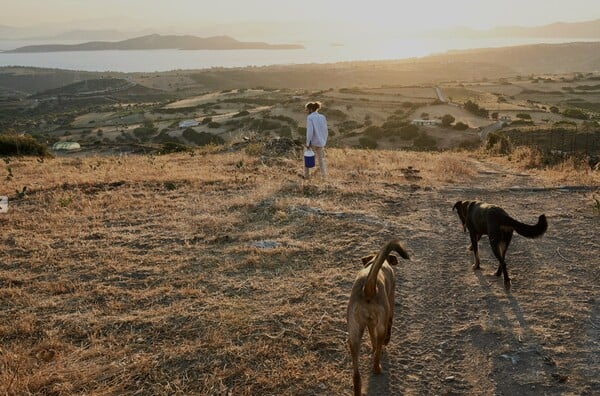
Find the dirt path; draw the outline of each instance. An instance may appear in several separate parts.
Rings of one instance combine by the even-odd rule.
[[[589,228],[598,226],[598,220],[581,212],[581,194],[564,192],[537,193],[513,191],[512,186],[523,185],[524,174],[512,174],[492,164],[477,162],[479,172],[474,185],[486,187],[471,190],[467,188],[427,191],[417,190],[401,201],[389,202],[385,211],[389,217],[397,219],[389,232],[403,237],[414,261],[402,262],[398,272],[396,313],[392,339],[384,359],[384,375],[370,377],[363,389],[369,395],[415,395],[438,394],[508,395],[571,394],[592,394],[600,391],[600,328],[598,287],[599,245]],[[456,200],[474,198],[501,204],[519,220],[532,224],[542,212],[548,214],[550,229],[543,238],[531,241],[516,234],[507,256],[508,268],[513,280],[513,292],[506,293],[499,278],[492,275],[497,263],[490,250],[486,236],[480,242],[482,271],[471,271],[472,254],[467,251],[468,237],[460,228],[458,217],[450,210]],[[368,373],[368,361],[363,359],[362,373]],[[579,254],[582,260],[569,260]],[[371,349],[364,347],[363,356]]]

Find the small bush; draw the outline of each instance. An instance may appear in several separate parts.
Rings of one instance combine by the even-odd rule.
[[[417,137],[419,133],[419,128],[415,125],[410,124],[400,128],[399,132],[399,136],[404,139],[409,140],[411,140]]]
[[[453,127],[453,129],[458,130],[465,130],[469,128],[470,127],[466,124],[462,122],[457,122]]]
[[[368,126],[364,131],[364,135],[368,136],[367,137],[375,139],[380,137],[383,136],[383,131],[381,127],[375,126]]]
[[[570,109],[565,109],[562,114],[567,117],[585,120],[589,119],[589,118],[588,114],[583,111],[579,109],[568,108]]]
[[[46,146],[38,142],[33,137],[26,135],[0,134],[0,155],[27,155],[45,157],[49,157],[50,155]]]
[[[422,132],[415,138],[413,142],[413,146],[415,149],[422,150],[436,150],[437,148],[437,143],[436,139],[430,136],[426,133]]]
[[[233,115],[232,118],[234,118],[246,116],[250,114],[247,110],[245,110],[238,112],[239,113]]]
[[[481,117],[488,118],[489,115],[489,111],[481,107],[479,107],[479,105],[475,103],[470,100],[469,100],[464,104],[464,108],[471,113]]]
[[[173,142],[167,142],[162,145],[161,151],[160,149],[160,154],[165,154],[181,152],[186,152],[191,151],[190,147],[187,146],[179,143]]]
[[[152,136],[158,132],[158,128],[155,127],[152,122],[145,122],[144,125],[134,129],[133,132],[134,135],[143,142],[148,141]]]
[[[348,115],[342,111],[337,109],[328,109],[321,112],[329,119],[346,120],[348,117]]]
[[[258,143],[250,143],[245,149],[246,154],[252,156],[260,156],[264,154],[265,151],[264,146]]]
[[[371,149],[375,149],[378,147],[378,143],[374,140],[367,137],[363,137],[359,138],[359,144],[361,148]]]
[[[450,127],[451,124],[455,121],[455,117],[449,114],[445,114],[442,118],[441,120],[442,122],[442,126],[445,127]]]
[[[151,140],[156,143],[162,143],[166,144],[167,143],[180,144],[179,138],[170,136],[166,130],[163,130],[156,136]]]
[[[224,139],[219,136],[210,133],[204,132],[199,133],[192,129],[193,128],[188,128],[183,132],[182,136],[188,141],[200,146],[211,144],[220,145],[224,143]]]
[[[512,151],[512,146],[508,138],[495,133],[490,133],[488,137],[486,145],[486,150],[494,153],[501,154],[510,154]]]
[[[348,132],[361,127],[361,124],[356,121],[352,120],[348,120],[342,122],[338,124],[338,126],[340,133],[343,133]],[[299,133],[303,133],[300,130]],[[304,134],[305,132],[305,127],[304,129]]]

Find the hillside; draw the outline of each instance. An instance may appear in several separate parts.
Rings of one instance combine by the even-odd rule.
[[[179,80],[185,83],[174,86],[180,88],[191,88],[196,84],[205,89],[215,90],[262,87],[278,88],[323,89],[340,87],[429,84],[451,80],[494,79],[534,73],[585,73],[600,70],[600,42],[585,43],[546,44],[496,48],[486,48],[463,51],[451,51],[447,53],[428,57],[390,61],[346,62],[331,64],[286,65],[259,67],[194,70],[183,70],[155,73],[141,73],[87,72],[19,67],[0,67],[0,90],[4,87],[29,93],[34,93],[63,86],[83,79],[111,77],[144,80],[145,85],[159,84],[161,80],[171,82]],[[170,84],[166,84],[160,89],[168,89]]]
[[[575,42],[562,44],[541,44],[522,46],[482,49],[477,49],[462,51],[452,51],[444,55],[433,58],[442,61],[446,59],[453,62],[481,62],[484,58],[486,63],[507,67],[520,74],[535,73],[548,73],[581,72],[599,70],[600,64],[600,42]]]
[[[304,46],[292,44],[281,44],[275,45],[262,42],[242,42],[227,36],[219,36],[204,38],[193,36],[161,35],[154,34],[143,36],[115,42],[102,41],[90,42],[69,45],[63,44],[31,45],[18,48],[4,52],[11,53],[59,52],[62,51],[94,51],[117,50],[147,50],[170,49],[193,50],[220,50],[243,49],[302,49]]]
[[[412,259],[396,267],[396,305],[391,340],[383,355],[383,375],[369,373],[369,343],[365,335],[360,360],[365,394],[565,395],[590,395],[600,393],[598,343],[600,320],[597,225],[598,173],[578,171],[572,162],[548,169],[526,168],[528,152],[515,153],[511,159],[453,152],[439,154],[343,149],[328,150],[329,181],[301,181],[300,152],[273,156],[266,147],[250,142],[223,150],[211,149],[176,155],[35,159],[11,159],[13,177],[3,183],[10,195],[9,212],[0,216],[0,316],[5,319],[0,324],[0,394],[47,394],[258,395],[269,394],[342,395],[351,393],[351,364],[346,345],[345,309],[361,257],[378,250],[388,238],[401,237]],[[504,206],[515,218],[530,224],[543,212],[551,225],[542,238],[531,240],[515,235],[506,259],[514,286],[509,294],[492,273],[497,265],[485,237],[480,241],[482,271],[472,272],[468,240],[451,208],[456,200],[478,198]],[[26,194],[13,194],[27,185]]]
[[[540,26],[500,26],[486,30],[480,30],[465,28],[457,28],[430,32],[430,36],[441,37],[447,36],[456,37],[462,37],[474,39],[483,38],[504,38],[509,37],[532,38],[545,38],[550,39],[555,38],[562,39],[566,38],[581,39],[600,39],[600,19],[589,21],[565,23],[567,22],[557,22]]]

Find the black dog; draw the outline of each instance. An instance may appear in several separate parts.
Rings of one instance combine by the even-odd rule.
[[[478,252],[478,242],[482,235],[488,234],[491,247],[494,254],[500,263],[495,275],[499,276],[503,274],[505,288],[510,290],[511,282],[507,270],[505,260],[505,256],[514,231],[527,238],[535,238],[544,234],[547,229],[547,221],[544,214],[540,215],[537,224],[532,226],[520,222],[512,218],[500,207],[478,201],[469,200],[465,201],[457,201],[452,209],[456,209],[463,226],[464,231],[469,230],[471,242],[470,250],[473,250],[475,258],[474,270],[481,268]]]

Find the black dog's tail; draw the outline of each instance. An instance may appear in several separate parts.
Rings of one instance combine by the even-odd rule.
[[[508,225],[514,228],[515,231],[521,235],[528,238],[534,238],[538,237],[542,235],[546,232],[548,226],[546,216],[543,214],[539,216],[537,224],[533,225],[528,225],[520,222],[508,216]]]
[[[363,291],[365,296],[369,298],[374,296],[376,291],[377,276],[380,269],[384,262],[387,258],[390,252],[393,250],[399,253],[401,257],[405,259],[409,259],[408,255],[401,244],[399,240],[391,240],[383,247],[376,257],[374,262],[371,266]]]

